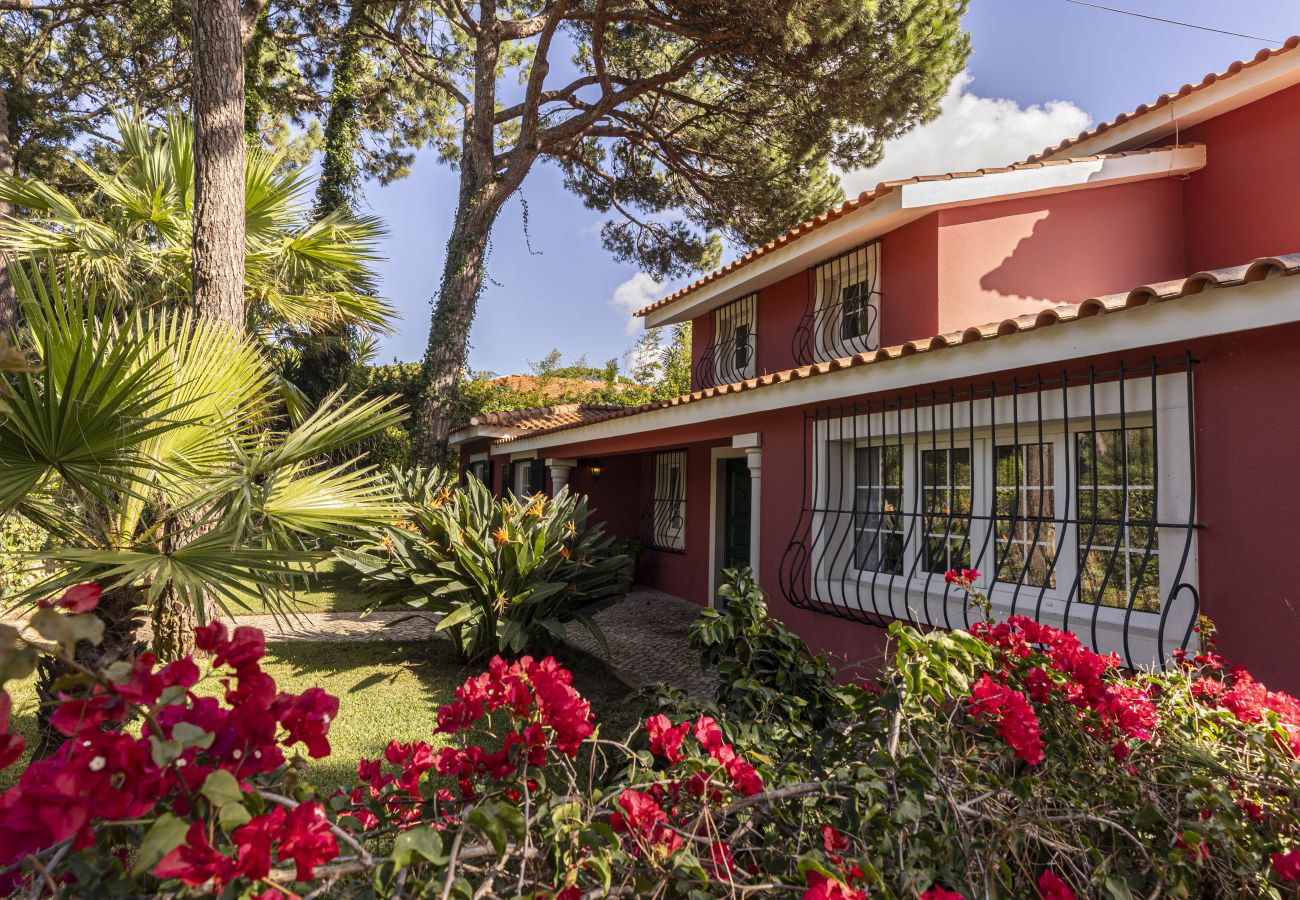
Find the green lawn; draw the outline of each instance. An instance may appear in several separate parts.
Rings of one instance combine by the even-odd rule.
[[[294,610],[301,613],[328,612],[355,612],[367,609],[373,602],[373,596],[363,591],[354,571],[337,560],[329,560],[317,566],[311,589],[298,592],[292,600]],[[231,615],[263,614],[273,612],[257,593],[251,593],[243,598],[246,608],[228,604]],[[381,609],[406,609],[402,604],[390,605]]]
[[[353,778],[357,761],[364,756],[380,757],[389,740],[432,740],[438,705],[451,701],[455,688],[482,667],[467,667],[451,658],[448,643],[441,641],[411,642],[296,642],[270,645],[264,667],[283,690],[296,693],[316,685],[340,698],[340,712],[330,731],[333,754],[324,760],[306,760],[304,779],[319,790],[331,793],[334,787]],[[575,687],[588,698],[605,733],[626,734],[638,715],[625,687],[596,661],[575,652],[562,657],[575,673]],[[36,704],[31,680],[10,685],[14,707],[13,726],[32,743]],[[26,758],[0,773],[0,789],[14,783],[26,762]],[[215,679],[205,678],[197,690],[214,695],[221,689]]]

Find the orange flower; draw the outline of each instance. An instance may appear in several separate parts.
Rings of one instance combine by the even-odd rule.
[[[561,557],[567,560],[571,558],[572,554],[571,550],[566,546],[561,546],[560,553]]]
[[[504,527],[500,527],[491,534],[498,548],[509,541],[509,535]]]

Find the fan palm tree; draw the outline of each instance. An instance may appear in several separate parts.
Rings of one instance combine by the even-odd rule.
[[[324,543],[394,519],[402,510],[383,477],[354,460],[341,464],[322,462],[328,455],[398,423],[403,413],[388,400],[330,399],[291,427],[278,414],[278,387],[267,357],[252,337],[184,310],[139,307],[108,290],[96,290],[81,272],[52,265],[14,268],[16,292],[32,332],[40,370],[9,375],[8,416],[0,419],[0,514],[19,512],[49,532],[52,546],[42,554],[53,573],[24,591],[25,600],[50,595],[74,584],[92,580],[106,587],[101,608],[107,631],[96,662],[130,651],[144,612],[154,617],[155,649],[166,658],[185,652],[188,629],[175,627],[178,609],[204,620],[207,596],[225,613],[246,605],[253,592],[274,610],[288,610],[292,592],[329,553]]]
[[[119,116],[116,123],[121,142],[121,163],[114,172],[103,172],[77,159],[73,164],[92,189],[75,199],[39,179],[0,175],[0,200],[11,204],[20,214],[0,222],[0,250],[12,258],[59,258],[76,273],[94,278],[151,306],[181,306],[189,302],[191,246],[195,180],[192,125],[176,113],[165,118],[163,128],[153,128],[138,111]],[[282,155],[253,150],[248,155],[245,196],[247,235],[245,292],[248,330],[268,342],[284,342],[350,327],[369,333],[386,329],[393,309],[375,294],[373,266],[383,231],[378,219],[339,211],[313,221],[309,199],[311,183],[302,170],[285,170]]]

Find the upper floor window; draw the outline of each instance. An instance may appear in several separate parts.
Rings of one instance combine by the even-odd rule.
[[[1019,613],[1074,632],[1100,652],[1116,652],[1131,666],[1165,662],[1174,649],[1190,644],[1198,611],[1194,460],[1191,414],[1192,363],[1185,361],[1069,376],[1049,375],[1003,384],[973,384],[927,397],[911,395],[836,406],[810,414],[805,510],[782,569],[787,596],[793,604],[879,624],[898,618],[938,627],[968,627],[984,613],[943,578],[948,570],[977,569],[976,588],[988,597],[995,620]]]
[[[694,385],[697,389],[748,380],[756,376],[757,316],[757,294],[751,294],[713,311],[712,338],[697,363],[694,374]]]
[[[881,243],[877,241],[848,252],[809,270],[808,306],[794,339],[794,356],[798,362],[806,364],[878,349],[879,344]]]

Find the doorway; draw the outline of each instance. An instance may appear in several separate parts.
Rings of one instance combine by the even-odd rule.
[[[721,569],[749,566],[751,561],[751,487],[750,474],[746,458],[742,456],[722,459],[722,530],[723,538],[720,556]]]

